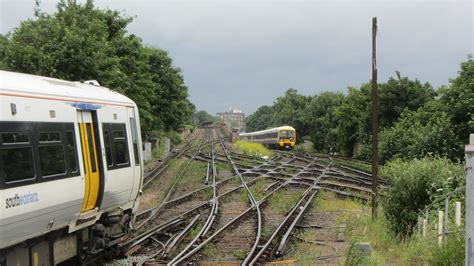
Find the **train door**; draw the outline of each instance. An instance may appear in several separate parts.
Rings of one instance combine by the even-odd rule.
[[[82,154],[84,165],[85,189],[83,203],[81,213],[86,212],[94,209],[97,205],[100,193],[101,184],[100,183],[100,172],[97,151],[98,136],[96,136],[94,128],[98,126],[93,121],[93,117],[91,111],[78,111],[78,119],[82,149]]]
[[[135,198],[139,188],[141,180],[140,181],[142,171],[141,166],[141,143],[139,139],[137,124],[134,108],[127,107],[127,111],[128,121],[130,123],[131,135],[132,150],[133,158],[133,164],[131,160],[131,166],[133,170],[133,187],[131,191],[130,199]]]

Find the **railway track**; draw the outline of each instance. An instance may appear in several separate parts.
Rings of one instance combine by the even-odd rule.
[[[213,245],[229,245],[229,237],[234,238],[234,249],[242,249],[245,256],[240,256],[239,263],[247,265],[260,264],[283,255],[288,244],[292,240],[294,230],[302,220],[321,190],[331,191],[341,196],[365,200],[371,195],[370,180],[365,172],[335,164],[332,157],[321,158],[313,155],[285,152],[277,152],[275,156],[269,160],[241,154],[233,152],[216,130],[209,128],[204,130],[203,136],[196,147],[186,145],[178,156],[183,160],[183,154],[187,158],[187,162],[177,175],[176,179],[161,203],[137,215],[140,223],[136,225],[136,235],[128,241],[119,246],[125,255],[138,254],[144,258],[141,262],[152,261],[175,265],[209,259],[206,250]],[[179,184],[190,164],[196,162],[206,166],[202,168],[202,185],[192,190],[177,194]],[[276,214],[271,205],[272,198],[277,197],[289,192],[298,194],[293,203],[283,214]],[[235,232],[244,232],[247,241],[243,241]],[[223,171],[222,165],[226,165],[228,169]],[[228,176],[221,176],[227,170]],[[164,171],[153,173],[158,175]]]

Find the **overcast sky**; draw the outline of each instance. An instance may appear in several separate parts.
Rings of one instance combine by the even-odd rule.
[[[191,100],[199,110],[204,109],[212,114],[233,107],[240,108],[249,115],[262,105],[269,105],[288,88],[293,87],[303,94],[310,95],[329,90],[346,92],[348,86],[357,86],[371,79],[371,17],[378,16],[378,56],[379,82],[384,82],[398,70],[405,76],[431,83],[435,88],[449,83],[449,78],[456,76],[460,62],[465,61],[469,53],[473,53],[473,19],[474,7],[472,1],[363,1],[303,1],[299,2],[277,1],[245,1],[241,2],[227,1],[212,2],[188,1],[147,1],[95,0],[96,6],[116,9],[136,18],[128,27],[129,32],[141,37],[147,45],[163,48],[169,52],[176,66],[182,69]],[[0,33],[4,34],[18,26],[20,21],[33,17],[34,0],[0,0]],[[43,11],[54,12],[56,1],[42,0],[41,4]]]

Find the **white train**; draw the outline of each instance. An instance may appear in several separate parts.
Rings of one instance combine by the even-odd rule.
[[[142,186],[143,172],[139,118],[136,104],[127,97],[91,82],[81,83],[10,72],[0,71],[0,265],[51,265],[66,262],[77,255],[94,254],[118,242],[127,232],[129,223],[138,204]]]
[[[262,144],[271,148],[285,148],[290,149],[294,147],[296,142],[296,137],[295,128],[288,126],[283,126],[259,131],[239,134],[240,139],[252,142],[257,142]]]

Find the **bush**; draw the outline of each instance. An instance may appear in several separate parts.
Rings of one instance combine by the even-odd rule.
[[[175,131],[169,131],[165,133],[165,136],[168,137],[173,145],[177,145],[181,143],[182,142],[181,137],[179,133]]]
[[[314,147],[313,143],[308,141],[309,142],[304,141],[306,142],[301,142],[301,143],[296,145],[294,148],[295,151],[309,152],[313,152],[314,151]]]
[[[267,156],[269,157],[273,156],[273,152],[264,147],[262,144],[238,140],[235,144],[236,149],[243,153],[248,155]]]
[[[388,177],[390,182],[390,187],[384,191],[384,212],[394,233],[403,238],[410,236],[417,222],[418,212],[441,195],[453,190],[457,187],[465,185],[465,178],[462,165],[456,164],[445,158],[435,157],[426,157],[421,159],[415,159],[411,161],[394,160],[382,167],[382,175]]]

